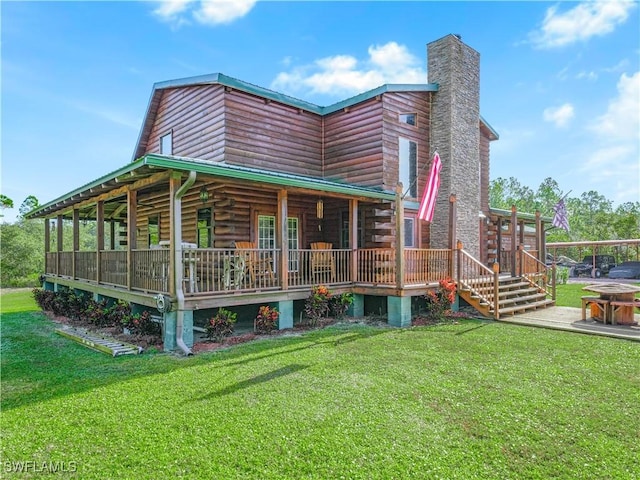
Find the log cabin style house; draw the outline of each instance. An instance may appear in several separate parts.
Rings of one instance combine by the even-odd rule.
[[[74,288],[101,297],[125,300],[152,310],[162,317],[165,350],[191,351],[194,328],[217,307],[275,305],[281,314],[279,328],[291,328],[313,286],[323,284],[335,292],[354,293],[353,315],[384,312],[393,326],[410,325],[413,300],[447,276],[457,280],[460,295],[485,314],[495,317],[511,308],[498,291],[501,265],[509,265],[508,277],[525,278],[543,298],[538,305],[548,305],[544,266],[539,260],[544,250],[543,218],[490,209],[488,201],[490,143],[499,137],[479,113],[479,54],[452,34],[427,45],[428,83],[384,85],[325,108],[219,74],[155,83],[131,163],[30,212],[29,217],[46,219],[44,287],[49,289]],[[435,149],[443,164],[433,223],[417,219],[417,212]],[[77,225],[85,221],[96,221],[97,251],[81,251]],[[66,220],[73,222],[73,250],[63,252],[63,229],[58,227]]]

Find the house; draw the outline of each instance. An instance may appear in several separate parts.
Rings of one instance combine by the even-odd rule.
[[[131,163],[44,205],[30,214],[30,218],[44,218],[47,225],[45,288],[74,288],[156,309],[163,315],[165,348],[188,351],[193,339],[194,318],[207,309],[272,303],[280,309],[280,328],[292,327],[296,310],[313,285],[326,284],[334,291],[355,293],[354,315],[384,309],[392,326],[410,324],[412,298],[424,295],[426,287],[452,275],[469,287],[464,290],[498,316],[498,299],[491,286],[498,276],[489,265],[498,265],[503,222],[514,225],[536,222],[535,249],[526,254],[534,259],[543,252],[542,221],[490,210],[488,200],[490,143],[499,137],[479,113],[479,54],[452,34],[428,44],[428,83],[384,85],[325,108],[220,74],[155,83]],[[443,161],[434,219],[430,224],[417,218],[417,212],[435,149]],[[78,237],[78,222],[96,221],[97,251],[80,251]],[[63,251],[62,228],[55,228],[56,238],[49,238],[54,222],[57,226],[70,219],[74,226],[73,251]],[[517,245],[524,243],[513,228],[509,235],[515,276]]]

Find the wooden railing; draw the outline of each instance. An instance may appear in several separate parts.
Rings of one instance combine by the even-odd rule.
[[[411,249],[404,252],[405,268],[405,284],[424,284],[437,282],[444,278],[453,276],[450,268],[452,256],[450,249]]]
[[[526,250],[521,246],[519,249],[518,262],[519,270],[518,274],[532,285],[551,297],[554,301],[556,297],[555,290],[555,265],[549,267],[544,263],[539,261],[531,252]],[[551,285],[549,285],[549,279],[551,279]]]
[[[169,249],[154,249],[150,250],[132,250],[132,269],[133,273],[131,281],[131,288],[134,289],[152,292],[168,292],[169,281],[170,253]]]
[[[113,250],[100,251],[100,273],[101,271],[99,282],[110,285],[127,287],[127,277],[128,273],[127,264],[127,251]]]
[[[65,277],[73,277],[73,257],[74,253],[69,251],[63,252],[58,252],[58,275]]]
[[[75,278],[92,281],[97,281],[97,256],[96,252],[86,251],[77,251],[75,254]]]
[[[396,285],[396,250],[389,248],[361,249],[356,251],[356,267],[355,278],[352,272],[353,251],[346,249],[319,250],[301,249],[289,251],[286,276],[282,276],[281,251],[260,249],[184,249],[182,278],[185,295],[220,294],[284,288],[301,289],[321,284],[330,285],[348,285],[354,283],[377,285]],[[170,249],[137,249],[131,251],[131,273],[128,268],[129,256],[126,250],[114,250],[70,252],[48,252],[46,256],[46,273],[50,275],[68,276],[83,280],[148,292],[168,293],[170,285]],[[452,254],[450,250],[438,249],[408,249],[404,251],[405,272],[404,285],[423,285],[436,282],[443,278],[452,276],[451,268]]]
[[[471,295],[481,303],[493,307],[495,312],[498,312],[499,290],[499,272],[492,269],[484,265],[460,247],[457,251],[457,259],[456,280],[459,289],[466,289],[470,291]]]

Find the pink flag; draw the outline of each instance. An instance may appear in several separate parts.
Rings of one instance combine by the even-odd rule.
[[[419,207],[418,218],[424,220],[431,222],[433,219],[437,194],[440,183],[440,172],[442,165],[440,158],[437,152],[435,152],[428,179],[425,188],[422,200]]]

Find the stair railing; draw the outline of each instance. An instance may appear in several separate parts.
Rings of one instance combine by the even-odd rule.
[[[550,267],[536,258],[524,249],[523,245],[519,245],[518,249],[520,257],[519,260],[519,276],[527,281],[532,286],[538,288],[540,292],[550,296],[554,301],[556,298],[556,268],[555,263]]]
[[[458,288],[468,289],[471,295],[479,299],[480,302],[489,305],[493,305],[495,318],[499,319],[499,264],[495,263],[492,268],[487,267],[463,249],[462,242],[457,241],[457,262],[456,277]]]

